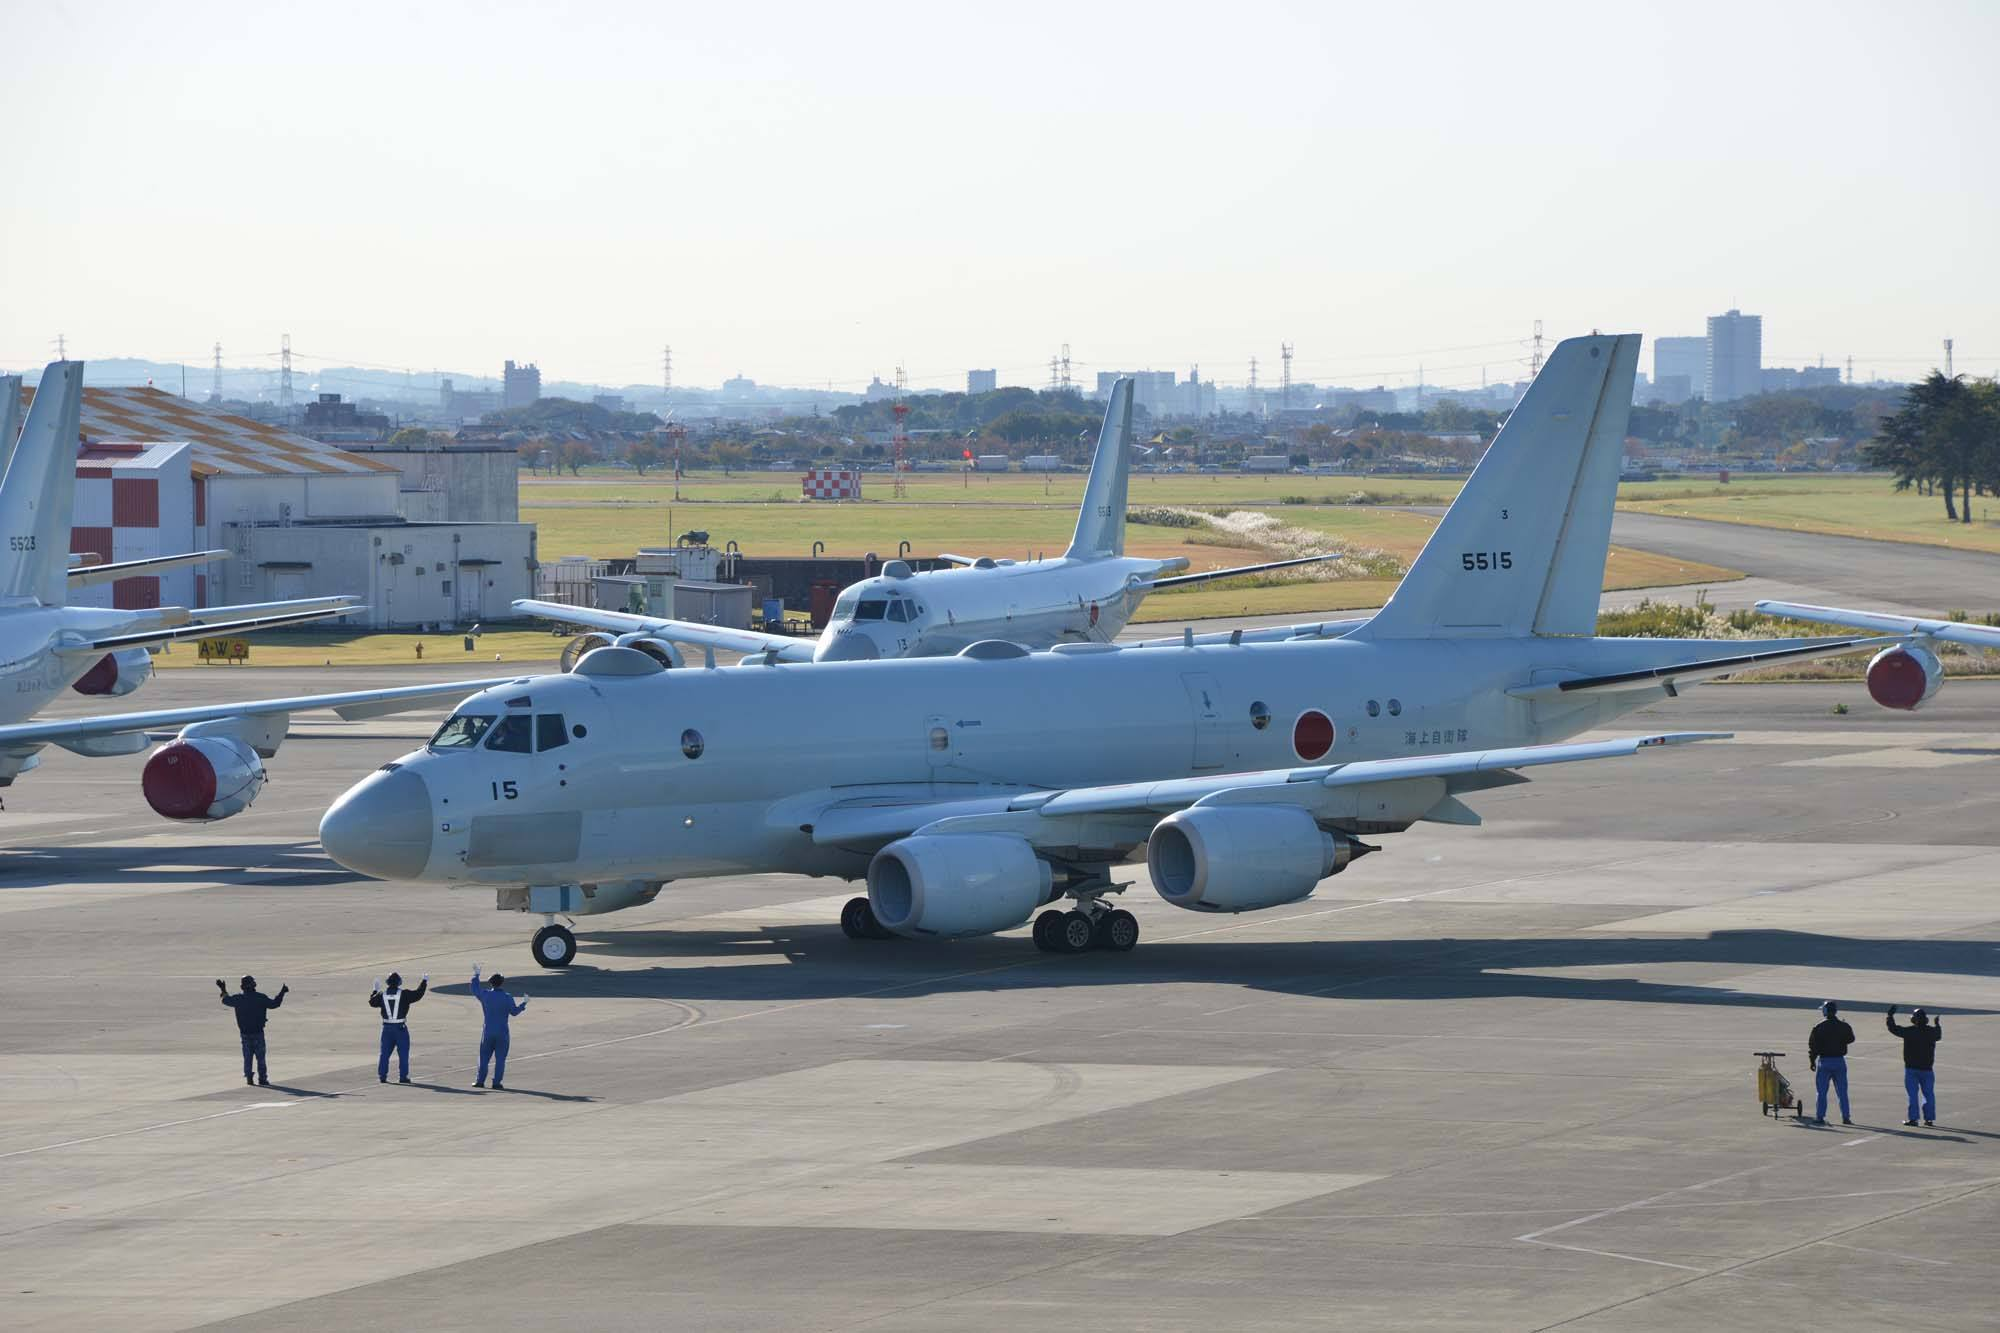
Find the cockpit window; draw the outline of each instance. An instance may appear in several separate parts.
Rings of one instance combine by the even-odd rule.
[[[546,752],[568,743],[568,737],[563,716],[558,714],[541,714],[536,716],[536,748],[538,752]]]
[[[893,622],[902,623],[908,620],[908,604],[901,600],[894,600],[888,605],[887,619]]]
[[[842,595],[837,599],[832,614],[833,618],[840,619],[852,618],[855,606],[859,599],[858,594],[850,592]]]
[[[878,621],[884,619],[888,604],[883,600],[871,599],[860,602],[855,612],[854,618],[857,622],[864,621]]]
[[[495,719],[492,715],[454,714],[443,723],[428,742],[427,748],[434,750],[474,747]]]
[[[532,748],[532,718],[526,714],[511,714],[499,720],[493,727],[485,747],[492,751],[530,753]]]

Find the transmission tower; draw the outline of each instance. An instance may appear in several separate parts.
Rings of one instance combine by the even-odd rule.
[[[292,357],[289,333],[281,336],[281,367],[279,393],[279,405],[282,418],[287,425],[291,424],[293,404]]]
[[[1539,319],[1534,321],[1531,359],[1530,365],[1531,379],[1538,375],[1544,359],[1543,346],[1543,321]]]
[[[1281,409],[1289,411],[1291,404],[1292,369],[1294,350],[1293,345],[1285,341],[1281,346]]]
[[[1049,363],[1049,378],[1048,391],[1052,393],[1059,389],[1061,382],[1061,358],[1057,356],[1052,356]]]
[[[65,335],[59,333],[55,343],[57,354],[56,359],[60,361],[65,361],[67,360]]]
[[[1061,348],[1060,365],[1060,387],[1062,391],[1066,392],[1072,389],[1070,344],[1064,343]]]
[[[222,386],[222,344],[218,341],[214,344],[213,353],[213,374],[210,403],[220,403],[223,397]]]
[[[1854,383],[1853,360],[1851,353],[1846,359],[1846,382],[1850,385]]]
[[[1945,357],[1945,375],[1947,379],[1954,378],[1953,356],[1954,342],[1953,338],[1945,338],[1943,342]]]
[[[663,390],[666,395],[670,397],[673,387],[672,364],[672,350],[670,345],[666,345],[663,349]]]
[[[906,400],[908,379],[905,366],[899,362],[895,369],[894,379],[898,397],[891,409],[895,423],[892,464],[892,494],[898,500],[906,497],[907,420],[910,409]]]

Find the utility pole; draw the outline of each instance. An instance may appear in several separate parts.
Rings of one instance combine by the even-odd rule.
[[[1284,341],[1281,345],[1281,409],[1288,411],[1291,406],[1292,368],[1294,351],[1293,344]]]

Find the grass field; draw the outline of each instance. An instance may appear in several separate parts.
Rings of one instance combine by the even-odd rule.
[[[566,640],[542,631],[499,631],[482,634],[473,653],[463,651],[461,635],[316,630],[274,632],[251,637],[250,666],[373,666],[414,664],[418,662],[463,662],[468,673],[479,674],[499,663],[545,662],[556,658]],[[221,675],[235,668],[225,664],[202,665],[193,644],[185,642],[152,658],[155,668],[196,668]],[[420,642],[424,650],[421,660],[415,652]]]
[[[1621,509],[1793,530],[2000,553],[2000,520],[1989,517],[1991,509],[2000,505],[1994,498],[1974,496],[1972,524],[1947,522],[1941,497],[1896,491],[1884,476],[1847,474],[1834,476],[1758,477],[1721,485],[1660,482],[1621,489]]]

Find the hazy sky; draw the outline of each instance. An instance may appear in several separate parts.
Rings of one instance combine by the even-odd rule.
[[[0,367],[40,364],[60,331],[74,356],[205,360],[218,338],[231,365],[268,364],[286,331],[307,370],[318,360],[496,372],[503,357],[538,361],[546,377],[657,383],[662,345],[673,344],[676,382],[711,384],[738,370],[760,381],[858,386],[904,362],[915,386],[962,386],[966,366],[999,366],[1004,382],[1038,383],[1064,341],[1079,373],[1150,366],[1240,382],[1253,354],[1273,381],[1283,340],[1296,344],[1299,380],[1408,382],[1420,360],[1433,384],[1516,378],[1535,318],[1554,336],[1592,329],[1688,335],[1730,305],[1765,316],[1766,364],[1855,355],[1858,372],[1919,374],[1955,335],[1960,371],[2000,369],[1999,4],[990,4],[136,4],[10,3],[0,95],[9,160],[0,203]]]

